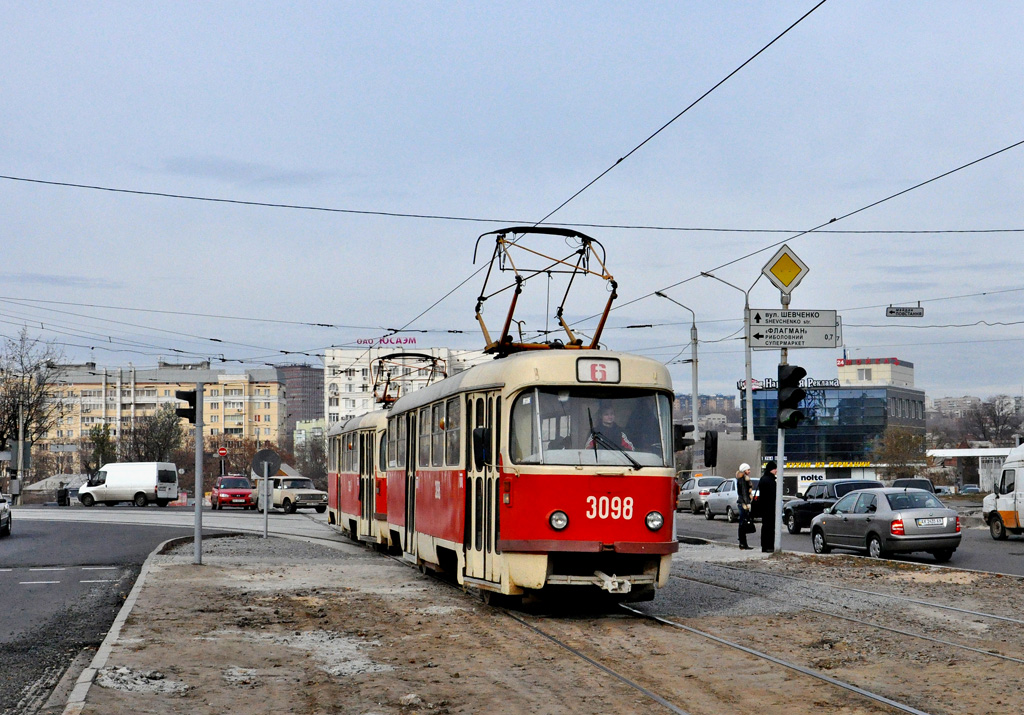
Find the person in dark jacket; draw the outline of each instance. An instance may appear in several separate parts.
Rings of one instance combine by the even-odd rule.
[[[746,551],[751,549],[747,542],[747,534],[748,524],[752,524],[752,515],[751,511],[752,499],[752,484],[750,478],[751,467],[746,462],[740,465],[736,476],[737,480],[737,502],[739,510],[738,528],[739,548]]]
[[[768,461],[758,484],[759,497],[758,502],[759,507],[757,516],[761,517],[761,547],[763,552],[770,553],[774,552],[776,516],[775,510],[777,481],[776,477],[777,465],[776,461]]]

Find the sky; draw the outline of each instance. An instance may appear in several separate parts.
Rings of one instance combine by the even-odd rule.
[[[1018,2],[869,1],[681,2],[356,3],[357,2],[93,2],[7,3],[0,55],[0,336],[28,335],[58,345],[67,360],[111,368],[209,359],[228,370],[298,362],[317,364],[325,349],[402,337],[417,347],[482,348],[485,341],[473,314],[495,243],[491,230],[539,222],[572,227],[597,241],[618,293],[601,340],[603,347],[643,354],[668,364],[678,393],[691,391],[690,323],[697,320],[699,392],[733,394],[744,375],[743,308],[779,309],[782,296],[761,271],[783,243],[809,267],[791,298],[791,309],[839,311],[843,346],[788,351],[813,379],[835,378],[837,358],[896,358],[914,363],[916,385],[930,397],[1024,394],[1024,200],[1024,7]],[[516,314],[526,337],[553,329],[566,275],[527,281]],[[609,282],[591,275],[574,281],[563,311],[573,330],[590,337],[608,296]],[[541,235],[518,244],[559,259],[576,250],[561,237]],[[499,334],[510,299],[507,290],[484,301],[484,320]],[[775,377],[780,352],[756,350],[753,378]],[[889,305],[924,307],[922,318],[886,318]],[[548,264],[525,251],[514,261],[525,272]],[[495,268],[485,287],[490,294],[513,279]]]

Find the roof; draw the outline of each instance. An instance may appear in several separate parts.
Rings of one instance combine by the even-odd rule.
[[[80,486],[84,484],[88,481],[88,474],[62,474],[49,477],[34,483],[24,486],[21,490],[30,492],[43,491],[51,491],[60,488],[60,483],[63,482],[65,487],[72,488]]]

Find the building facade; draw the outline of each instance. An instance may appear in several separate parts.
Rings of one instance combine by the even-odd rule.
[[[325,372],[324,368],[301,364],[278,366],[277,369],[284,381],[287,400],[287,412],[284,419],[283,432],[286,442],[295,432],[299,422],[320,420],[324,418],[325,401],[324,396],[325,383],[324,376]]]
[[[797,427],[785,430],[785,473],[800,478],[801,484],[817,479],[851,477],[876,478],[880,467],[873,457],[874,445],[888,427],[897,426],[925,436],[925,392],[913,387],[913,364],[892,357],[875,360],[838,360],[839,377],[832,379],[805,378],[800,384],[807,394],[799,407],[806,417]],[[762,388],[753,392],[754,438],[761,441],[766,459],[777,459],[778,449],[777,406],[778,402],[776,379],[762,380]]]
[[[462,351],[445,348],[423,348],[376,344],[361,348],[331,348],[325,352],[325,371],[324,408],[328,429],[334,425],[377,408],[383,395],[384,383],[388,382],[388,396],[394,398],[419,389],[446,376],[454,375],[480,362],[494,359],[480,351]]]
[[[161,361],[156,369],[134,368],[97,368],[95,363],[68,366],[60,383],[53,386],[53,398],[62,400],[66,411],[59,424],[39,442],[46,445],[74,445],[87,438],[92,427],[107,424],[113,439],[132,428],[137,420],[155,415],[165,405],[186,406],[174,396],[177,390],[195,390],[196,383],[204,383],[203,414],[203,436],[280,443],[286,412],[286,390],[283,376],[274,368],[254,369],[239,373],[211,369],[209,363],[174,364]],[[184,422],[187,431],[194,432],[194,426]]]

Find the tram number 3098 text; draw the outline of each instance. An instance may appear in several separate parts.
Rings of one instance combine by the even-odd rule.
[[[586,499],[588,507],[586,514],[587,519],[619,519],[630,520],[633,515],[633,497],[622,498],[618,497],[597,496],[590,496]]]

